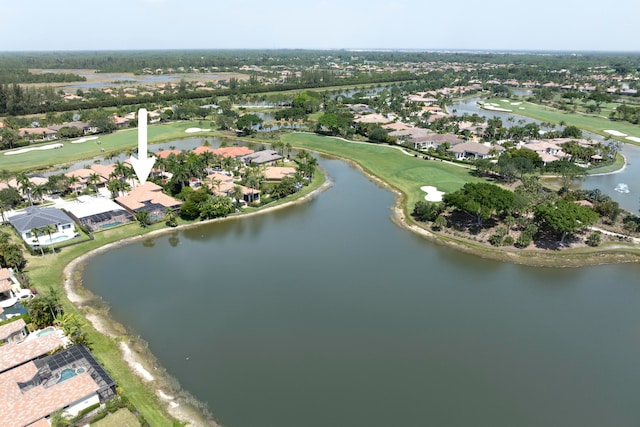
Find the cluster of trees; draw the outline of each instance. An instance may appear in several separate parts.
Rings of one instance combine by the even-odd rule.
[[[186,219],[210,219],[220,217],[224,217],[234,212],[236,208],[232,200],[233,197],[237,201],[242,199],[243,192],[238,185],[231,193],[231,198],[224,196],[214,196],[208,186],[203,186],[196,190],[191,189],[191,187],[185,187],[180,196],[184,201],[180,209],[180,215]]]
[[[640,124],[640,107],[636,107],[624,104],[618,106],[615,110],[611,112],[609,118],[612,120],[624,121],[629,122],[633,124]]]
[[[515,245],[519,247],[526,247],[534,241],[558,239],[562,245],[568,236],[593,224],[602,217],[613,223],[622,211],[616,202],[598,191],[565,192],[563,196],[544,190],[536,177],[527,177],[514,192],[489,183],[467,183],[460,190],[444,195],[442,203],[436,203],[420,201],[414,206],[413,215],[416,220],[432,222],[434,228],[438,229],[452,223],[458,229],[468,228],[472,233],[485,228],[495,230],[487,240],[494,245]],[[587,200],[593,204],[593,208],[576,202],[580,200]],[[590,238],[590,244],[599,244],[599,235]]]
[[[86,81],[86,77],[71,73],[55,73],[51,72],[41,73],[33,73],[25,68],[16,68],[12,69],[0,67],[0,85],[16,83],[50,83],[73,82],[77,82]]]
[[[12,268],[18,272],[22,271],[26,265],[26,260],[23,253],[22,246],[11,241],[11,234],[0,230],[0,265]]]

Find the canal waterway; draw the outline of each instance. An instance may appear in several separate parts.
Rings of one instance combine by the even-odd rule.
[[[145,339],[159,362],[192,394],[207,404],[220,424],[230,427],[261,426],[503,426],[579,425],[584,426],[635,426],[640,416],[637,394],[640,378],[637,362],[640,358],[640,264],[594,266],[576,269],[535,268],[486,260],[436,245],[396,225],[390,218],[395,196],[340,160],[320,160],[335,185],[309,202],[266,214],[206,225],[127,245],[101,254],[86,263],[82,282],[111,305],[111,315]]]

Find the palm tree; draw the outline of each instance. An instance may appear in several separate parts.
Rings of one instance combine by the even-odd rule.
[[[173,227],[177,226],[177,215],[175,210],[170,208],[167,208],[165,212],[165,216],[166,224],[169,226]]]
[[[127,166],[122,162],[118,160],[115,164],[114,170],[112,174],[116,177],[119,178],[124,181],[126,179],[127,173]]]
[[[136,219],[139,223],[142,228],[146,228],[151,223],[151,219],[148,211],[144,210],[141,210],[136,212]]]
[[[79,186],[74,186],[74,184],[76,184],[80,182],[80,180],[77,176],[73,175],[72,176],[68,176],[66,179],[66,183],[69,188],[73,187],[74,190],[77,196],[79,193]]]
[[[235,199],[236,203],[236,204],[240,204],[240,201],[243,200],[244,192],[243,194],[242,188],[238,185],[236,185],[231,191],[229,195],[231,198]]]
[[[43,247],[40,242],[39,238],[40,236],[44,231],[42,228],[34,227],[31,231],[34,235],[32,242],[38,245],[41,252],[41,254],[44,258],[44,251]]]
[[[100,175],[94,172],[95,173],[91,173],[88,178],[88,182],[92,184],[95,188],[96,194],[98,194],[98,190],[97,185],[100,181],[101,178]]]
[[[47,185],[45,184],[40,185],[36,184],[34,184],[32,188],[32,195],[35,200],[42,201],[43,197],[47,192]]]
[[[47,225],[41,228],[42,231],[48,234],[49,238],[50,244],[52,244],[52,241],[51,234],[56,232],[58,231],[57,227],[56,227],[51,224],[47,224]]]
[[[26,196],[30,204],[33,205],[32,197],[31,196],[33,187],[33,183],[29,179],[26,173],[22,172],[16,175],[16,180],[18,184],[18,188],[21,193]]]

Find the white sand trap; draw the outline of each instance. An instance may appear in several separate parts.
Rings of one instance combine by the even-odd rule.
[[[445,193],[441,191],[438,191],[436,187],[432,186],[423,186],[419,189],[427,193],[424,198],[428,201],[434,202],[438,202],[442,201],[442,197]]]
[[[506,99],[502,99],[501,102],[509,103],[510,101]]]
[[[604,132],[609,134],[613,136],[624,137],[628,135],[626,134],[616,130],[604,130]]]
[[[522,104],[522,102],[512,102],[509,104],[516,106],[518,106]]]
[[[38,150],[42,150],[57,149],[63,147],[63,144],[59,143],[55,143],[57,144],[51,144],[43,146],[26,148],[21,149],[4,153],[4,155],[11,155],[27,153],[28,152]]]
[[[189,128],[185,130],[185,133],[193,133],[209,131],[212,129],[191,128]]]
[[[526,108],[524,107],[519,107],[520,110],[524,110]]]
[[[486,110],[500,112],[512,112],[512,110],[503,108],[501,108],[491,105],[485,104],[480,107]]]
[[[73,141],[70,142],[73,144],[77,144],[86,142],[92,140],[96,140],[98,139],[97,135],[96,137],[83,137],[77,140]]]
[[[625,138],[629,140],[630,140],[637,143],[640,143],[640,138],[638,137],[629,136]]]

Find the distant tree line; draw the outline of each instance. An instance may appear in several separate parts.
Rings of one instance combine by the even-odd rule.
[[[0,84],[21,83],[58,83],[71,82],[86,81],[86,77],[71,73],[55,73],[51,72],[41,73],[32,73],[26,69],[19,69],[2,68],[0,65]]]
[[[408,72],[361,74],[348,79],[325,81],[315,78],[311,80],[286,82],[278,85],[262,86],[237,84],[227,89],[219,89],[213,92],[203,90],[183,91],[179,90],[174,93],[143,95],[129,98],[113,97],[106,97],[98,99],[64,101],[52,88],[24,88],[18,84],[0,85],[0,115],[21,115],[91,109],[105,107],[119,107],[125,105],[134,105],[155,102],[210,98],[214,96],[226,96],[256,93],[278,92],[291,90],[311,88],[319,88],[331,86],[405,81],[415,79],[415,75]]]

